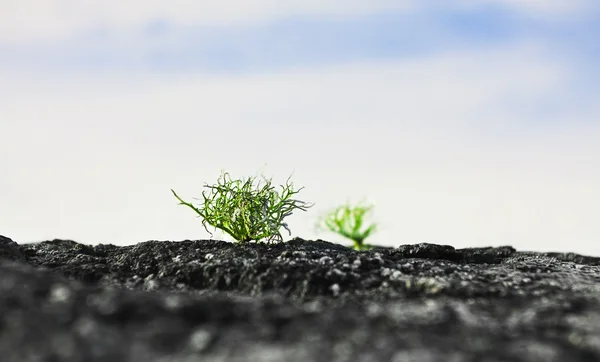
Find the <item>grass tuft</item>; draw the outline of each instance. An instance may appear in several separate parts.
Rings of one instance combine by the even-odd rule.
[[[373,224],[363,229],[366,214],[370,212],[373,206],[359,205],[352,207],[348,204],[339,207],[329,213],[319,221],[317,227],[323,229],[327,229],[353,241],[353,249],[358,250],[367,250],[371,249],[371,245],[364,243],[364,240],[372,234],[376,229],[376,224]]]
[[[171,189],[174,196],[179,200],[180,204],[191,208],[201,217],[205,230],[212,235],[208,229],[207,224],[222,230],[240,242],[258,241],[264,239],[270,242],[275,241],[284,241],[279,229],[285,228],[291,236],[291,231],[283,220],[292,214],[294,209],[306,210],[314,205],[290,198],[302,189],[294,190],[293,184],[289,183],[291,175],[287,180],[285,185],[281,185],[281,194],[271,184],[271,179],[266,179],[263,175],[264,185],[254,185],[255,178],[241,179],[231,179],[228,173],[222,171],[216,185],[205,185],[206,190],[202,194],[204,200],[203,204],[197,207],[183,200]]]

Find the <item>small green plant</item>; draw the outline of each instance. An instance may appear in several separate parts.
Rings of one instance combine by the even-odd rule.
[[[362,230],[365,216],[372,208],[371,206],[358,205],[352,208],[348,203],[335,209],[320,220],[317,226],[322,229],[325,228],[340,235],[352,240],[354,250],[369,250],[372,246],[364,243],[364,240],[374,232],[376,228],[375,223]]]
[[[265,238],[269,241],[284,241],[280,231],[281,227],[285,228],[291,236],[287,223],[283,222],[284,218],[291,215],[294,209],[299,209],[303,211],[312,206],[305,202],[289,198],[303,189],[294,190],[288,179],[285,186],[281,185],[282,190],[280,195],[271,185],[271,181],[263,177],[265,185],[259,189],[260,183],[253,189],[254,178],[249,178],[245,181],[241,180],[232,180],[228,173],[222,172],[217,184],[212,186],[205,185],[210,191],[207,196],[207,190],[203,191],[204,203],[198,207],[184,201],[171,189],[174,196],[180,201],[180,205],[184,205],[190,207],[203,219],[202,223],[206,231],[212,235],[208,229],[207,224],[224,231],[230,235],[236,240],[242,242],[257,241]]]

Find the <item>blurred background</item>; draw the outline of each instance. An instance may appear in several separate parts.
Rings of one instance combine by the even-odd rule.
[[[519,250],[575,252],[600,256],[600,4],[595,0],[430,0],[262,0],[250,1],[134,0],[114,2],[86,0],[4,0],[0,2],[0,233],[20,243],[62,238],[89,244],[108,243],[124,245],[150,240],[210,239],[193,210],[179,206],[170,189],[189,201],[201,197],[204,184],[214,185],[224,169],[236,179],[265,174],[277,187],[289,178],[300,191],[296,198],[316,204],[306,212],[297,211],[287,220],[294,236],[347,243],[340,235],[314,230],[319,216],[341,204],[364,200],[374,205],[371,219],[380,227],[366,242],[383,245],[429,242],[461,247],[511,245]],[[229,236],[216,232],[214,238],[232,241]]]

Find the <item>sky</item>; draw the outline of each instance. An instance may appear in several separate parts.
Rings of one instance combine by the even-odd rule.
[[[279,188],[290,176],[300,200],[315,204],[305,212],[298,210],[286,219],[293,235],[281,230],[285,240],[295,237],[349,244],[341,235],[315,228],[316,222],[337,206],[362,202],[374,205],[367,221],[377,223],[378,229],[366,242],[388,246],[426,242],[462,248],[513,245],[517,250],[570,252],[600,256],[600,45],[600,3],[596,0],[427,0],[318,0],[193,1],[189,0],[106,2],[87,0],[7,0],[0,2],[0,233],[20,243],[66,238],[87,244],[130,245],[149,240],[211,239],[194,211],[178,204],[170,189],[198,205],[205,185],[215,185],[223,169],[236,180],[263,175]],[[233,241],[230,236],[215,230],[212,238]]]

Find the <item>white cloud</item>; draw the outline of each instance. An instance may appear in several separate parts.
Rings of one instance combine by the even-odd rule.
[[[596,5],[594,0],[466,0],[423,2],[411,0],[288,0],[254,0],[250,1],[234,0],[223,1],[213,0],[158,0],[111,2],[92,0],[5,0],[0,3],[0,43],[46,42],[61,41],[96,29],[100,29],[121,34],[148,24],[151,21],[159,19],[166,20],[177,25],[207,25],[222,24],[234,26],[241,23],[264,21],[298,15],[337,17],[362,15],[375,12],[408,11],[418,8],[425,9],[435,9],[441,6],[446,9],[465,7],[478,7],[496,4],[528,15],[570,18]]]
[[[295,15],[334,16],[349,16],[381,11],[405,10],[411,7],[412,0],[374,0],[370,1],[352,0],[254,0],[250,1],[232,0],[225,1],[209,0],[156,0],[113,2],[90,0],[9,0],[0,2],[0,42],[53,41],[72,37],[92,29],[102,27],[112,31],[127,31],[145,25],[150,21],[159,19],[166,20],[178,25],[197,25],[230,24],[261,21]]]
[[[529,104],[563,89],[571,68],[537,48],[521,46],[489,51],[451,53],[428,60],[362,64],[241,77],[149,75],[138,80],[100,76],[27,79],[17,74],[5,75],[0,85],[1,100],[0,187],[2,232],[20,242],[65,236],[86,243],[131,243],[151,239],[175,240],[208,237],[191,211],[178,207],[168,189],[173,188],[186,198],[199,197],[203,182],[213,183],[223,167],[237,176],[252,175],[266,163],[265,172],[280,184],[295,169],[294,182],[304,187],[301,200],[318,202],[308,213],[297,212],[289,222],[295,235],[341,241],[333,235],[313,233],[314,217],[338,202],[365,198],[376,203],[375,217],[383,226],[372,242],[394,245],[421,241],[447,243],[455,246],[512,244],[520,249],[565,250],[600,254],[596,241],[600,234],[594,215],[600,215],[600,172],[599,125],[586,121],[576,109],[561,120],[563,128],[545,126],[542,119],[528,119],[519,106],[511,107],[502,102],[510,96]]]
[[[499,5],[519,12],[538,17],[567,18],[580,14],[589,9],[598,6],[594,0],[459,0],[454,3],[462,7],[474,8],[491,5]]]

